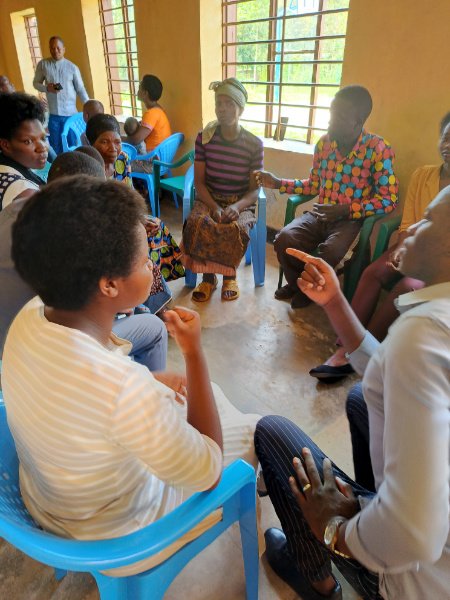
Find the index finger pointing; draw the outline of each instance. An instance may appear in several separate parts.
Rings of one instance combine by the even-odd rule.
[[[287,248],[286,253],[292,256],[305,263],[320,264],[321,260],[322,259],[320,259],[300,250],[293,248]]]

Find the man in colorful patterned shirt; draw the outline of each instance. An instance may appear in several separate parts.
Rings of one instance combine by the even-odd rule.
[[[275,247],[280,265],[283,269],[288,284],[275,291],[275,298],[282,300],[291,299],[291,308],[300,308],[309,304],[309,300],[298,288],[296,282],[304,265],[285,252],[290,247],[313,253],[317,249],[318,255],[335,268],[349,258],[359,239],[359,232],[364,218],[376,214],[388,214],[395,208],[398,198],[398,181],[393,170],[394,153],[388,142],[381,137],[367,132],[363,127],[372,109],[372,99],[367,89],[357,85],[343,88],[336,95],[331,105],[328,132],[318,142],[315,149],[312,168],[308,180],[282,180],[267,172],[260,171],[256,174],[259,184],[265,187],[274,188],[286,193],[320,197],[311,211],[306,212],[281,230],[275,241]]]

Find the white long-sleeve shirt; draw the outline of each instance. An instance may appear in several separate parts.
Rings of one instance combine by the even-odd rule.
[[[76,100],[77,94],[83,104],[89,99],[78,67],[70,61],[64,58],[58,61],[51,58],[41,59],[37,66],[33,82],[34,89],[46,93],[49,112],[52,115],[65,116],[70,116],[77,113]],[[61,83],[62,89],[57,93],[53,93],[47,92],[47,85],[50,83]]]
[[[371,502],[347,524],[346,542],[357,560],[380,576],[380,591],[384,598],[397,600],[430,599],[439,600],[450,597],[449,469],[450,389],[450,283],[444,283],[406,294],[399,298],[399,310],[406,310],[390,329],[387,337],[381,345],[368,332],[359,348],[350,355],[351,363],[360,374],[364,373],[363,390],[369,413],[370,450],[377,491]]]

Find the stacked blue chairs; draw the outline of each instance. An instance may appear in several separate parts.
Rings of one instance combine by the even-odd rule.
[[[86,128],[86,124],[83,118],[83,113],[81,112],[69,117],[65,123],[61,136],[62,146],[64,152],[72,151],[81,145],[81,134],[85,132]],[[75,140],[75,145],[72,144]]]
[[[175,133],[167,138],[152,151],[143,155],[139,155],[139,160],[153,161],[155,158],[164,163],[171,163],[173,160],[178,149],[185,139],[183,133]],[[159,200],[155,194],[154,173],[146,174],[148,173],[132,172],[132,179],[142,179],[146,184],[148,192],[152,215],[156,217],[160,217]],[[160,172],[160,176],[167,174],[171,174],[169,168],[161,166]]]
[[[235,522],[239,521],[245,570],[247,600],[258,600],[258,573],[259,563],[256,522],[256,479],[254,469],[242,460],[237,460],[224,470],[221,481],[215,489],[194,495],[168,515],[154,523],[134,533],[116,539],[93,541],[82,541],[60,538],[39,528],[33,520],[22,501],[19,488],[18,461],[14,442],[7,425],[5,406],[0,403],[0,536],[8,542],[32,558],[54,568],[57,579],[64,577],[68,571],[89,572],[96,580],[101,600],[162,600],[167,588],[188,562]],[[100,572],[136,563],[162,551],[219,507],[223,510],[222,519],[197,538],[186,545],[162,563],[147,571],[134,576],[122,577],[110,577]],[[223,564],[217,564],[218,569],[223,568]]]
[[[253,264],[253,271],[255,287],[260,287],[264,285],[265,277],[266,243],[267,238],[266,219],[266,196],[263,188],[259,188],[257,208],[257,221],[250,231],[250,242],[246,250],[245,259],[246,265]],[[185,174],[185,185],[183,199],[183,223],[186,220],[192,208],[195,196],[194,183],[194,165],[192,165]],[[186,268],[185,282],[186,286],[192,288],[196,286],[197,275]]]

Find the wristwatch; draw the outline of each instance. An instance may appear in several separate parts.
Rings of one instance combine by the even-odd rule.
[[[341,516],[335,516],[330,519],[327,524],[324,533],[324,543],[326,547],[334,553],[342,557],[347,559],[351,558],[351,557],[339,551],[335,548],[338,538],[339,528],[347,519]]]

